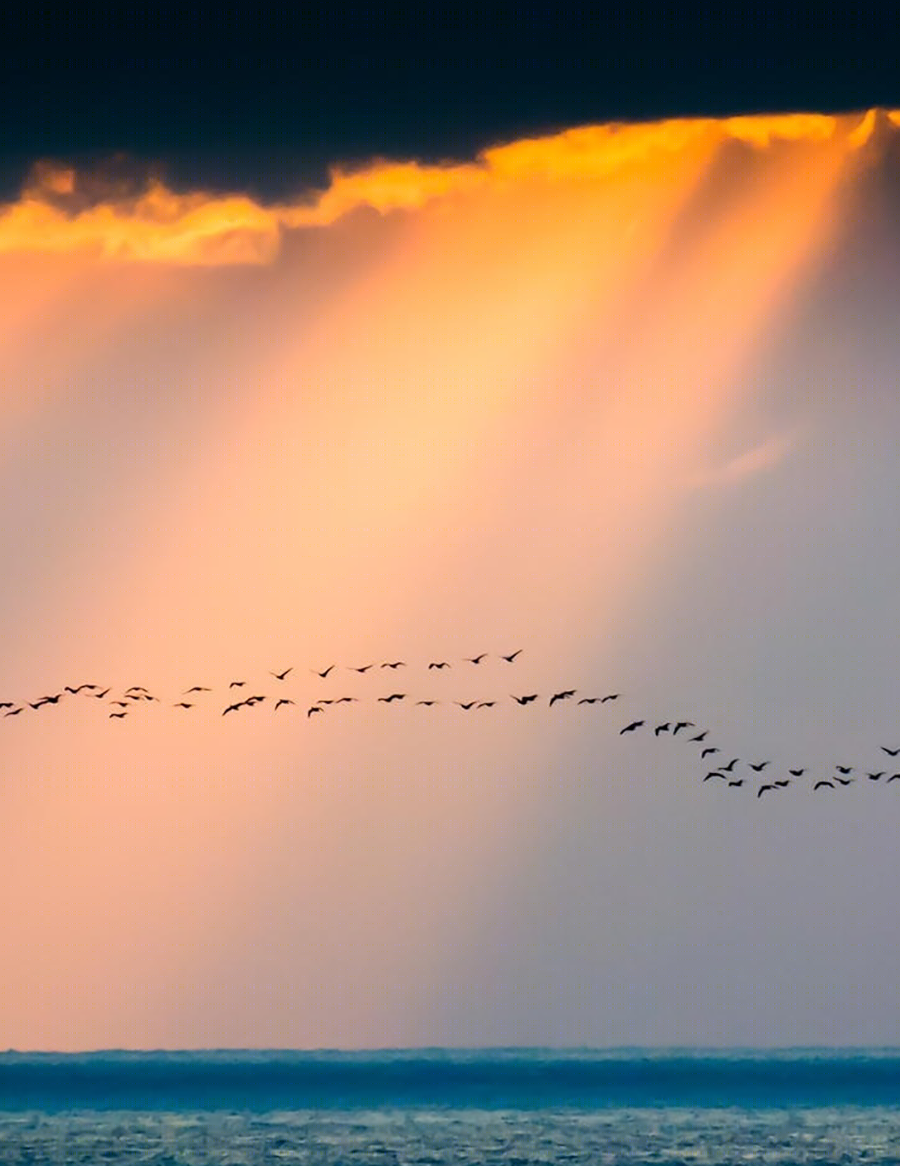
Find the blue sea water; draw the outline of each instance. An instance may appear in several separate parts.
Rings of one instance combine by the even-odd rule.
[[[166,1166],[223,1163],[517,1163],[807,1163],[900,1162],[900,1050],[808,1050],[714,1052],[678,1050],[429,1050],[372,1052],[114,1052],[71,1054],[0,1053],[0,1163],[156,1163]]]

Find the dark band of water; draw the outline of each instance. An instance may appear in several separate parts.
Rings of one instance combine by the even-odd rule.
[[[900,1050],[874,1050],[843,1052],[793,1051],[769,1053],[513,1050],[468,1051],[425,1050],[378,1052],[185,1052],[58,1054],[0,1053],[0,1109],[54,1112],[71,1109],[198,1110],[254,1111],[402,1107],[509,1109],[648,1107],[773,1108],[900,1105]]]

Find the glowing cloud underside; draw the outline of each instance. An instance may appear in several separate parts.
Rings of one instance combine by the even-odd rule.
[[[844,198],[883,140],[876,113],[844,118],[806,115],[582,128],[485,150],[474,163],[425,166],[382,162],[353,174],[335,169],[329,189],[300,205],[262,206],[245,197],[176,194],[160,184],[88,205],[79,175],[61,166],[35,170],[35,182],[0,214],[0,479],[11,517],[0,531],[0,558],[10,564],[1,621],[0,695],[35,695],[64,682],[142,683],[176,697],[193,682],[220,686],[246,672],[272,688],[267,669],[293,664],[297,711],[267,716],[109,722],[92,700],[0,724],[6,774],[27,775],[0,790],[0,1030],[14,1047],[474,1043],[554,1042],[549,1016],[524,999],[519,1013],[507,987],[541,946],[523,930],[497,943],[489,921],[528,914],[516,900],[523,865],[554,832],[560,791],[549,786],[552,761],[570,749],[571,724],[509,717],[515,709],[508,692],[607,673],[617,625],[662,554],[679,555],[667,536],[685,497],[723,483],[733,492],[792,454],[788,438],[749,439],[739,452],[710,469],[708,446],[745,403],[742,373],[834,237]],[[428,722],[406,707],[347,706],[345,719],[304,717],[305,703],[323,694],[309,666],[339,663],[334,685],[350,684],[346,664],[528,650],[508,672],[427,678],[444,705]],[[448,715],[453,699],[496,690],[510,708],[464,725]],[[598,795],[609,819],[628,821],[630,795],[622,787]],[[425,681],[410,668],[403,687],[418,694]],[[584,1041],[604,1038],[585,1021]]]

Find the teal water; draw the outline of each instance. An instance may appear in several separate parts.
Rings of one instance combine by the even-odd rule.
[[[71,1055],[0,1053],[0,1163],[155,1163],[165,1166],[229,1163],[498,1163],[725,1163],[900,1163],[900,1050],[809,1050],[712,1052],[675,1050],[434,1050],[373,1052],[112,1052]]]

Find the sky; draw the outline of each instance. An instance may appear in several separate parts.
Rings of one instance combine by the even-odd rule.
[[[535,16],[509,41],[406,25],[338,31],[329,22],[271,55],[279,29],[216,28],[186,70],[184,40],[151,27],[140,42],[140,82],[122,30],[45,29],[40,54],[24,35],[10,98],[22,116],[0,118],[6,192],[0,210],[0,562],[0,700],[23,712],[0,720],[0,1046],[24,1049],[566,1045],[900,1044],[893,861],[900,788],[882,744],[897,749],[897,432],[900,98],[875,58],[862,76],[846,30],[823,24],[809,59],[843,32],[847,56],[831,59],[832,101],[820,67],[779,73],[786,42],[772,42],[770,84],[726,83],[725,27],[703,42],[650,14],[630,26],[555,34],[544,79],[503,89],[541,43]],[[594,45],[601,60],[645,58],[658,72],[579,88]],[[702,744],[739,759],[740,788],[705,776]],[[680,719],[709,734],[701,744],[652,727]],[[839,764],[853,766],[853,785],[813,790]],[[111,718],[131,684],[158,696]],[[226,46],[240,46],[247,66],[230,82]],[[806,770],[786,788],[757,792],[791,767]],[[101,699],[62,690],[83,682],[111,690]],[[252,690],[267,701],[222,714]],[[376,59],[389,81],[369,99]],[[764,20],[740,50],[757,53]],[[706,62],[706,97],[690,62]],[[664,61],[684,86],[668,93]]]

